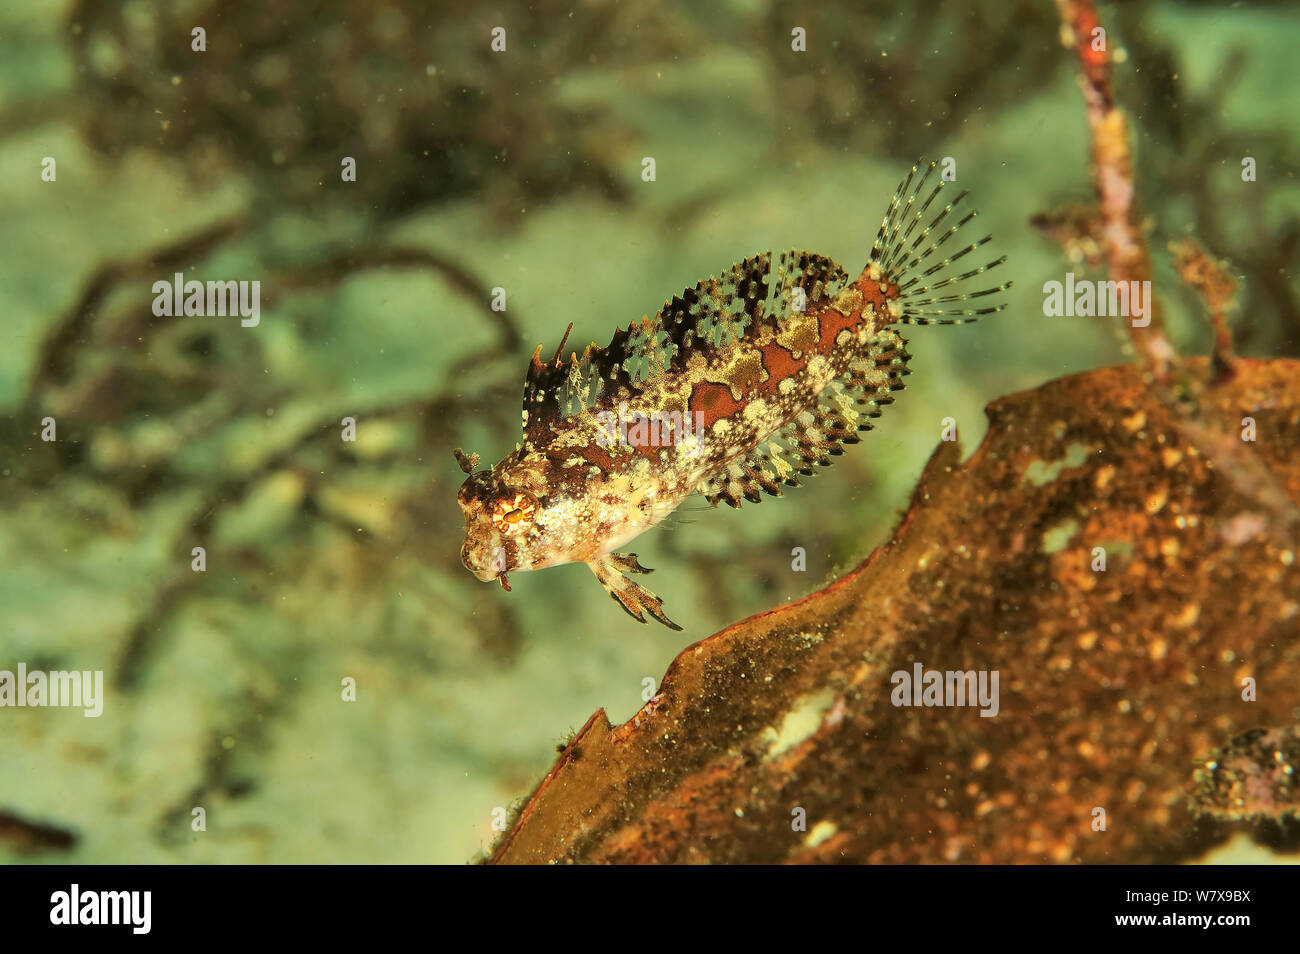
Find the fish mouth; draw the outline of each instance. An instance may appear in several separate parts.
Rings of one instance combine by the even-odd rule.
[[[471,569],[477,579],[483,582],[490,582],[495,581],[499,582],[503,589],[510,591],[511,587],[507,578],[507,571],[496,571],[489,568],[483,569]]]
[[[507,571],[495,569],[490,561],[481,563],[472,559],[474,552],[467,540],[462,549],[462,563],[479,581],[488,582],[498,581],[505,590],[509,591],[511,588],[507,578]]]

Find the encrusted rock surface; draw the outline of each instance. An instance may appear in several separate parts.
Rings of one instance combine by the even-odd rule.
[[[1240,437],[1246,416],[1254,420],[1256,453],[1289,506],[1300,499],[1300,362],[1242,360],[1232,381],[1210,385],[1204,360],[1185,366],[1200,394],[1196,429],[1155,398],[1131,366],[1067,377],[991,404],[989,435],[964,465],[956,442],[938,447],[892,540],[832,586],[801,600],[743,621],[682,651],[657,694],[630,722],[614,728],[599,710],[569,744],[490,856],[494,862],[1170,862],[1194,857],[1233,833],[1232,824],[1192,808],[1197,773],[1241,732],[1292,724],[1300,697],[1300,582],[1287,516],[1271,512],[1186,435],[1211,431]],[[921,663],[925,669],[996,671],[1000,689],[997,715],[983,718],[977,706],[895,706],[891,676]]]

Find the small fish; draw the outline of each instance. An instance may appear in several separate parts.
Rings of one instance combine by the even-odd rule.
[[[523,441],[491,470],[477,470],[479,455],[454,451],[466,475],[457,499],[467,521],[462,563],[482,581],[497,580],[509,591],[508,573],[583,561],[622,609],[644,624],[646,613],[672,629],[680,629],[663,611],[662,600],[630,576],[649,573],[633,553],[615,552],[699,492],[713,505],[761,501],[763,493],[775,496],[843,452],[903,388],[909,356],[894,324],[963,324],[1006,307],[978,301],[1009,289],[1010,283],[964,292],[957,285],[1007,261],[1005,257],[971,267],[968,257],[991,239],[948,244],[977,213],[954,211],[968,193],[935,205],[945,187],[941,179],[925,193],[936,164],[916,164],[889,203],[867,264],[855,278],[827,257],[804,251],[758,254],[668,300],[656,316],[617,330],[607,347],[590,346],[561,360],[571,323],[552,360],[543,364],[539,345],[527,373],[523,398]]]

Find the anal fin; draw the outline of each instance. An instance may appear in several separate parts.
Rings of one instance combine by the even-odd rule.
[[[742,499],[754,503],[762,502],[764,492],[770,496],[782,496],[782,486],[800,486],[795,474],[796,467],[786,460],[787,449],[768,439],[748,454],[723,466],[719,471],[700,483],[697,489],[713,505],[724,502],[738,510]]]

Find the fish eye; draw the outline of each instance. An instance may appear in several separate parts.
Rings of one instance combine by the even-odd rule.
[[[497,500],[492,509],[490,519],[493,526],[497,531],[507,535],[518,533],[531,523],[536,511],[536,503],[529,497],[523,494],[517,494]]]

